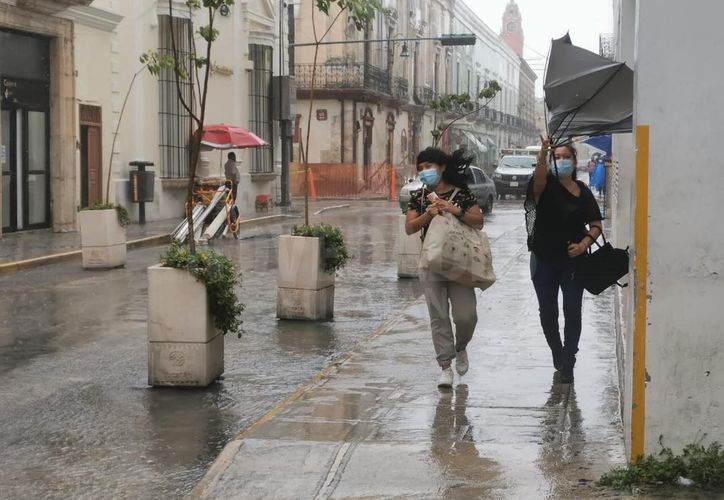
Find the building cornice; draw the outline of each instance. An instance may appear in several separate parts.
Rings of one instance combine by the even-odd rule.
[[[58,15],[58,17],[70,20],[76,23],[104,31],[113,32],[124,17],[112,12],[89,6],[76,6],[70,7]]]

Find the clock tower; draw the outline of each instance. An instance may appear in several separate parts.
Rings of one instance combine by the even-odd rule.
[[[501,36],[504,42],[511,48],[521,57],[523,57],[524,36],[522,26],[522,17],[519,8],[514,0],[510,0],[503,15],[502,22]]]

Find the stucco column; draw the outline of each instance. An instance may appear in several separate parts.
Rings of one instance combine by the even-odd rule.
[[[74,57],[73,42],[73,24],[67,21],[60,37],[54,38],[51,44],[51,89],[50,93],[51,109],[50,143],[51,149],[51,209],[52,227],[55,232],[76,231],[76,152],[75,115],[77,107],[75,101]]]

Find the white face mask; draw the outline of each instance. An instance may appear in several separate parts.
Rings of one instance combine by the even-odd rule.
[[[559,176],[564,177],[571,176],[573,172],[574,168],[573,161],[570,159],[559,159],[555,161],[555,166],[551,166],[551,171],[556,174],[556,170]]]

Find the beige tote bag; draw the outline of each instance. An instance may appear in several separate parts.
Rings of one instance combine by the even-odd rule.
[[[485,290],[495,283],[496,279],[492,262],[492,255],[488,238],[484,231],[475,229],[465,224],[448,212],[434,217],[427,231],[420,255],[419,269],[427,273],[432,272],[446,279],[466,286],[475,287]]]

